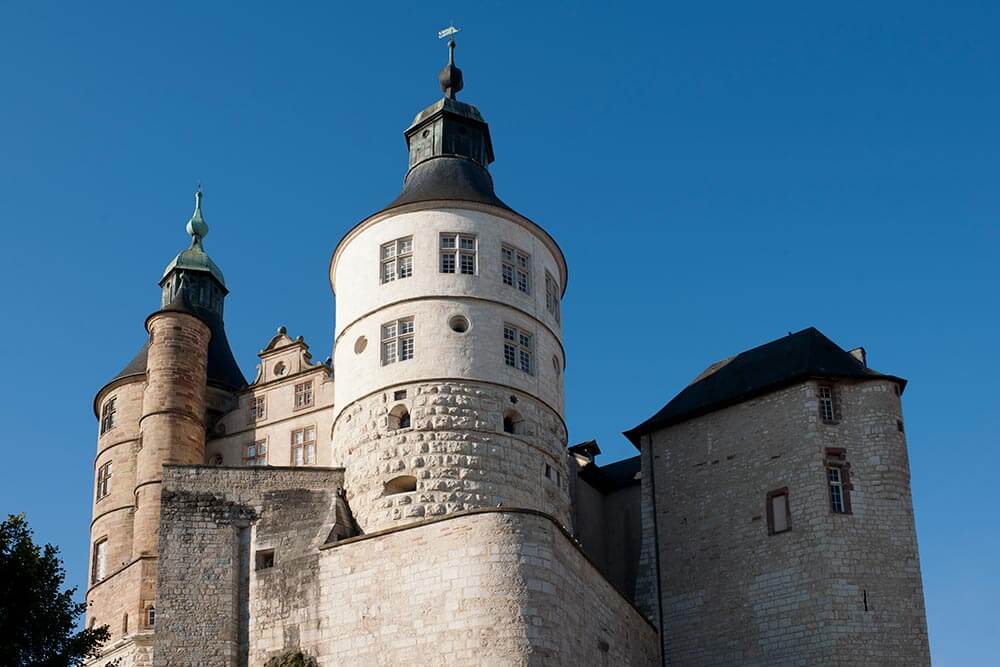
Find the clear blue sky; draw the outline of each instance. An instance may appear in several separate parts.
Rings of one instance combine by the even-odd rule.
[[[7,342],[0,398],[5,466],[0,471],[0,512],[26,511],[38,538],[62,546],[72,583],[84,584],[96,424],[90,408],[94,392],[130,359],[143,340],[143,318],[158,305],[157,281],[165,264],[183,247],[195,183],[205,184],[206,246],[228,277],[227,328],[238,359],[251,378],[258,351],[279,324],[305,336],[320,360],[330,353],[334,305],[325,274],[331,250],[344,231],[396,195],[407,163],[402,132],[417,111],[439,96],[435,75],[447,56],[434,34],[451,20],[463,27],[457,58],[467,80],[462,99],[478,105],[491,123],[497,160],[492,170],[500,197],[544,226],[561,243],[571,267],[565,312],[567,415],[573,441],[597,437],[609,461],[634,453],[619,433],[650,415],[710,362],[813,324],[846,348],[864,344],[873,367],[911,379],[904,403],[933,655],[939,665],[993,664],[1000,651],[996,450],[999,443],[997,270],[1000,235],[1000,4],[909,2],[809,3],[343,3],[1,3],[0,12],[0,200],[3,206],[2,321]]]

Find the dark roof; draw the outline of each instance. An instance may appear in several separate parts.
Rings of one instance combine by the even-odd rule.
[[[741,353],[730,359],[714,364],[650,418],[624,434],[639,448],[639,437],[660,429],[779,389],[812,377],[819,378],[889,379],[898,382],[902,391],[906,381],[899,377],[883,374],[869,368],[848,352],[838,346],[813,326]]]
[[[492,179],[486,168],[469,158],[453,156],[440,156],[429,159],[414,166],[407,174],[401,194],[382,210],[387,210],[400,206],[417,202],[445,200],[481,203],[505,209],[513,210],[496,196]]]
[[[641,472],[641,465],[640,456],[636,456],[603,466],[599,466],[591,461],[580,470],[579,477],[599,491],[606,494],[640,483],[639,473]]]
[[[584,456],[593,460],[598,455],[602,453],[596,441],[592,439],[569,447],[567,448],[570,452]]]
[[[185,290],[180,290],[168,305],[149,316],[162,312],[183,312],[193,315],[202,321],[210,328],[211,336],[209,343],[207,368],[208,384],[232,391],[237,391],[247,386],[245,378],[235,359],[227,339],[223,320],[214,311],[191,304]],[[127,377],[144,374],[146,371],[149,342],[148,338],[135,357],[97,392],[98,397],[108,385]],[[95,397],[95,415],[98,410]]]

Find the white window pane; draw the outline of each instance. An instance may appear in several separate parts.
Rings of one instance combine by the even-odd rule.
[[[504,327],[504,337],[506,340],[515,341],[517,337],[516,334],[516,330],[510,327]]]
[[[396,345],[395,341],[383,343],[383,365],[393,363],[396,361]]]
[[[411,338],[405,338],[400,340],[400,359],[405,360],[412,359],[414,355],[414,340]]]
[[[412,252],[412,238],[400,239],[399,244],[398,251],[400,254],[404,253],[408,253]]]
[[[530,347],[531,343],[531,336],[522,332],[521,331],[519,338],[519,344],[525,347]]]
[[[384,283],[392,281],[395,279],[395,261],[390,261],[383,263],[382,268],[382,282]]]
[[[455,236],[441,236],[441,248],[451,249],[456,247],[456,240]]]
[[[395,256],[395,243],[391,243],[382,246],[381,250],[383,259],[390,258]]]
[[[515,347],[509,344],[504,344],[504,356],[506,365],[513,367],[516,367],[516,354]]]
[[[474,255],[463,253],[461,256],[461,274],[470,275],[474,274],[475,266],[475,260]]]
[[[396,323],[394,322],[382,326],[382,339],[388,339],[392,338],[396,336]]]
[[[502,275],[503,283],[512,287],[514,283],[514,279],[513,277],[514,271],[512,266],[505,263],[502,267]]]
[[[506,247],[502,247],[502,259],[509,262],[513,262],[513,253],[511,249]]]
[[[400,279],[412,276],[413,271],[412,260],[412,256],[407,256],[399,259],[398,262],[398,271]]]
[[[460,238],[460,245],[461,249],[465,249],[470,250],[475,249],[475,241],[474,237],[468,237],[464,236]]]

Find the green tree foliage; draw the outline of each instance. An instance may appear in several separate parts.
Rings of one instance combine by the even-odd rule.
[[[75,626],[86,610],[86,603],[74,603],[75,589],[61,590],[66,576],[57,548],[51,545],[40,547],[33,542],[31,531],[23,515],[9,515],[0,525],[0,663],[14,667],[68,667],[82,664],[84,659],[95,655],[100,647],[110,636],[107,626],[77,631]]]

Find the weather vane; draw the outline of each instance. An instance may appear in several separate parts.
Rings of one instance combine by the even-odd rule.
[[[451,37],[461,31],[461,29],[456,27],[450,22],[449,27],[442,30],[438,31],[438,38],[441,39]],[[449,41],[454,41],[453,38]]]

